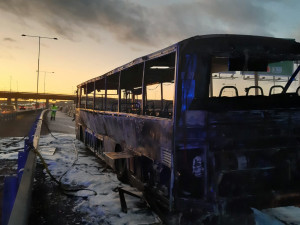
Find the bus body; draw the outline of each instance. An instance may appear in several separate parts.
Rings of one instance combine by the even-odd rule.
[[[78,97],[76,113],[76,137],[85,142],[88,147],[115,169],[120,179],[128,181],[144,191],[149,202],[161,209],[167,209],[172,212],[198,212],[202,215],[223,215],[250,209],[248,207],[267,208],[285,205],[299,204],[300,200],[300,107],[298,67],[294,73],[284,74],[268,74],[268,68],[272,65],[282,72],[276,63],[291,63],[293,67],[300,57],[300,44],[290,39],[282,39],[266,37],[241,35],[207,35],[189,38],[160,51],[137,59],[112,71],[78,85],[77,93]]]

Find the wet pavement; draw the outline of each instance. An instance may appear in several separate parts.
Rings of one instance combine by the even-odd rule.
[[[47,225],[58,224],[69,225],[78,224],[82,224],[82,217],[85,216],[78,213],[74,213],[73,209],[76,203],[76,197],[71,197],[64,195],[58,185],[49,179],[49,175],[47,177],[43,171],[44,169],[43,164],[37,163],[32,195],[32,203],[31,216],[30,214],[28,225],[40,225],[44,224]]]
[[[51,180],[48,175],[46,175],[44,171],[44,167],[39,160],[37,162],[34,181],[32,196],[32,207],[28,225],[32,225],[49,224],[49,225],[56,224],[82,224],[81,221],[82,216],[78,213],[74,213],[72,209],[75,205],[76,198],[74,198],[64,195],[58,185]],[[49,132],[49,129],[53,133],[57,132],[62,133],[71,134],[75,134],[75,122],[71,120],[74,119],[59,111],[57,111],[55,120],[50,120],[51,113],[49,111],[43,121],[43,126],[44,134]]]
[[[61,180],[61,182],[71,188],[79,187],[84,188],[71,194],[64,191],[55,183],[50,179],[49,175],[45,173],[45,169],[38,159],[37,163],[32,196],[32,207],[28,225],[53,224],[102,224],[106,225],[111,224],[125,224],[129,225],[142,224],[161,224],[157,216],[149,209],[147,204],[138,198],[126,196],[128,209],[128,213],[123,213],[121,209],[119,195],[116,188],[121,187],[134,192],[138,190],[118,181],[115,173],[110,169],[90,151],[85,148],[84,144],[75,139],[74,131],[75,123],[71,118],[60,112],[57,112],[56,121],[50,120],[50,112],[45,120],[54,137],[49,134],[41,137],[39,145],[41,154],[45,154],[44,157],[53,176]],[[44,149],[54,149],[56,150],[52,154],[46,151],[46,155]]]
[[[57,111],[55,120],[50,120],[50,112],[48,112],[47,116],[47,120],[43,120],[48,124],[48,126],[52,133],[53,132],[70,134],[75,134],[75,121],[73,121],[73,118],[68,116],[60,111]]]

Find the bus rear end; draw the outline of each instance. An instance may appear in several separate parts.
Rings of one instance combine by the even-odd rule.
[[[178,76],[177,112],[175,142],[176,193],[175,204],[175,209],[187,212],[197,212],[203,215],[202,219],[213,216],[223,217],[235,215],[239,217],[251,212],[251,208],[263,209],[291,205],[300,205],[300,108],[298,63],[300,52],[299,44],[291,40],[237,35],[221,35],[208,38],[201,38],[192,40],[189,45],[184,45],[180,50],[181,58]],[[242,218],[247,220],[247,215]]]

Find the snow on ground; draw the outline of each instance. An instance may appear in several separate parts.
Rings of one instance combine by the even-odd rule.
[[[0,160],[5,159],[13,160],[18,158],[18,153],[19,151],[23,151],[24,145],[24,141],[22,137],[15,137],[11,138],[0,138]]]
[[[115,174],[102,163],[92,154],[88,154],[86,147],[82,143],[75,139],[75,135],[58,133],[52,133],[58,139],[55,139],[49,135],[42,136],[40,140],[40,150],[52,174],[58,179],[67,171],[68,171],[61,179],[62,183],[73,186],[83,186],[96,192],[96,196],[93,191],[84,190],[74,193],[79,196],[73,209],[74,212],[80,212],[86,215],[82,220],[83,223],[92,224],[125,224],[129,225],[142,224],[160,224],[160,220],[140,199],[127,195],[125,197],[128,209],[128,214],[122,212],[119,197],[119,193],[115,191],[117,187],[122,187],[127,190],[135,193],[139,192],[134,188],[120,182],[117,178]],[[55,151],[53,155],[53,147]]]

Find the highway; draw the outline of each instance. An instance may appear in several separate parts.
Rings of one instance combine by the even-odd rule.
[[[0,98],[6,98],[10,99],[14,98],[21,99],[47,99],[66,100],[75,100],[76,98],[76,96],[74,95],[62,94],[44,93],[38,93],[40,94],[29,92],[16,92],[0,91]]]

